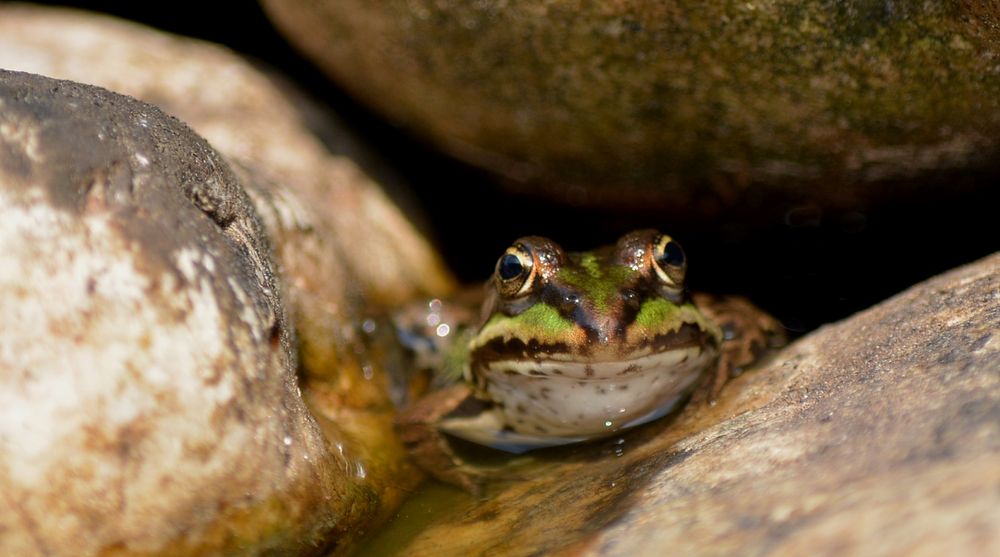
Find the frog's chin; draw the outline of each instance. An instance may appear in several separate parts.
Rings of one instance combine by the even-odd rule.
[[[487,441],[473,440],[486,445],[525,445],[529,448],[570,443],[585,439],[602,437],[654,418],[669,411],[698,384],[717,356],[717,352],[711,347],[689,346],[622,361],[585,364],[568,367],[565,362],[521,361],[491,362],[498,368],[480,367],[476,372],[487,398],[495,403],[490,411],[497,416],[496,423],[479,422],[456,434],[467,439],[485,434]],[[518,436],[503,432],[517,432]]]
[[[533,450],[582,442],[613,435],[623,430],[658,419],[673,410],[683,399],[684,395],[678,395],[661,406],[640,417],[607,431],[605,435],[575,436],[547,436],[522,433],[503,427],[504,420],[500,413],[493,411],[486,411],[472,417],[450,418],[441,424],[441,429],[447,433],[468,441],[511,453],[518,454]]]

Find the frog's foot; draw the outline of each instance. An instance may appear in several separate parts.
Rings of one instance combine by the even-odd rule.
[[[471,389],[466,384],[456,384],[430,393],[405,409],[396,419],[396,428],[399,435],[414,461],[421,469],[436,479],[462,488],[477,496],[481,494],[484,477],[468,464],[456,453],[449,440],[439,429],[441,421],[452,415],[479,411],[484,402],[474,397]]]
[[[738,376],[749,366],[756,362],[768,348],[780,346],[785,343],[784,329],[778,321],[755,306],[744,298],[735,296],[716,296],[704,294],[693,294],[695,302],[709,318],[719,325],[723,332],[723,340],[720,350],[719,360],[715,375],[709,380],[706,393],[709,402],[714,402],[724,385],[730,378]]]

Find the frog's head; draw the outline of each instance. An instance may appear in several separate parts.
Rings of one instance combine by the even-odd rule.
[[[681,354],[686,349],[719,342],[719,329],[706,319],[688,300],[684,285],[687,263],[683,249],[670,237],[653,230],[641,230],[624,235],[615,245],[584,253],[566,253],[552,240],[535,236],[518,239],[498,260],[483,310],[483,324],[471,344],[473,366],[503,362],[506,372],[537,376],[555,373],[569,377],[598,378],[602,368],[619,373],[617,366],[602,366],[601,363],[622,363],[644,358],[647,364],[661,354],[664,364],[671,365],[670,353]]]
[[[483,309],[482,324],[468,345],[466,376],[483,399],[493,403],[488,411],[452,417],[440,425],[445,431],[475,442],[514,451],[577,441],[605,435],[661,416],[685,397],[716,359],[723,333],[689,301],[685,289],[686,257],[680,246],[668,236],[649,229],[624,235],[615,245],[584,253],[567,253],[551,240],[539,237],[519,238],[498,260]]]

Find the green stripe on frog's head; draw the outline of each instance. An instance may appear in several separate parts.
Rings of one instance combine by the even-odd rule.
[[[668,300],[661,298],[652,298],[644,301],[634,319],[626,328],[626,342],[633,345],[637,345],[674,334],[685,325],[691,325],[704,332],[716,343],[721,342],[722,338],[721,329],[704,315],[697,307],[690,302],[678,305]]]
[[[518,339],[526,342],[530,340],[545,344],[553,344],[565,341],[567,337],[572,335],[576,326],[575,322],[561,314],[557,309],[541,301],[530,306],[521,313],[507,316],[501,313],[494,313],[480,330],[479,337],[500,337]]]
[[[580,293],[584,299],[588,300],[596,311],[604,313],[613,310],[616,295],[620,294],[638,272],[631,268],[611,261],[607,261],[603,254],[592,252],[586,252],[581,254],[574,254],[569,257],[570,264],[560,268],[556,276],[557,282],[562,284],[564,288]]]

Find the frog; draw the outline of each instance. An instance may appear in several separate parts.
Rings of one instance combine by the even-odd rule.
[[[413,348],[415,367],[431,369],[430,391],[406,406],[395,421],[398,434],[418,465],[437,479],[477,492],[484,480],[469,468],[454,448],[454,438],[513,454],[605,438],[663,417],[691,398],[714,403],[726,383],[760,358],[761,353],[785,342],[780,323],[742,297],[689,293],[686,283],[688,256],[673,237],[650,228],[621,235],[615,244],[583,252],[567,252],[553,240],[539,236],[520,237],[501,254],[485,287],[447,300],[436,299],[395,319],[401,342]]]

